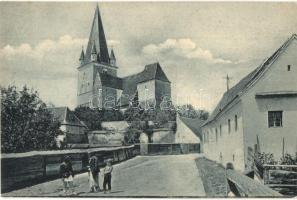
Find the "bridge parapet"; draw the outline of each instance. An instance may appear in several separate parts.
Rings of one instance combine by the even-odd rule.
[[[240,197],[279,197],[283,196],[281,194],[262,184],[258,182],[257,182],[250,178],[234,170],[227,164],[226,176],[229,187],[229,188],[234,195]]]

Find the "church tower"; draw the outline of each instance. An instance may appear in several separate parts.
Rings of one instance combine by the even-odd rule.
[[[77,106],[89,106],[95,97],[98,93],[98,91],[94,91],[95,89],[98,90],[98,87],[95,87],[95,80],[100,74],[104,74],[107,76],[111,76],[117,79],[117,71],[118,67],[116,66],[115,57],[112,49],[110,57],[109,52],[106,40],[101,17],[98,5],[97,5],[94,16],[88,43],[87,45],[86,52],[82,51],[79,60],[78,74],[77,91]]]

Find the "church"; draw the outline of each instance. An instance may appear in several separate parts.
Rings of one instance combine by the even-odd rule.
[[[147,108],[158,107],[164,102],[169,102],[171,99],[171,83],[162,69],[159,63],[148,64],[144,68],[144,70],[136,74],[124,77],[118,77],[117,72],[118,69],[117,62],[113,49],[109,52],[106,40],[101,15],[97,4],[86,51],[82,50],[79,60],[80,64],[78,68],[77,103],[78,106],[86,106],[94,108],[105,108],[110,109],[117,108],[124,109],[135,104],[134,102]]]

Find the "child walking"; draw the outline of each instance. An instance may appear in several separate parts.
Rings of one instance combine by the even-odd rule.
[[[71,158],[69,156],[65,156],[64,161],[61,163],[60,168],[60,175],[63,183],[64,189],[64,193],[67,195],[76,195],[75,190],[74,192],[74,187],[73,183],[74,173],[71,162]]]
[[[108,191],[112,190],[111,189],[111,175],[113,168],[111,164],[111,163],[110,159],[108,162],[107,160],[107,165],[105,167],[103,171],[104,175],[104,179],[103,184],[104,193],[106,193],[106,184],[108,187]]]
[[[99,182],[99,175],[100,169],[98,165],[98,160],[96,156],[92,156],[89,160],[88,172],[89,178],[90,192],[98,192],[100,191]]]

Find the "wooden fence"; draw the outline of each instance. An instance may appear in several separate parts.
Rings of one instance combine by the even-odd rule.
[[[11,154],[2,154],[1,159],[1,191],[2,193],[27,186],[46,181],[51,179],[58,178],[59,174],[59,167],[63,159],[66,155],[70,156],[72,161],[73,167],[75,172],[78,173],[86,171],[88,163],[89,158],[94,155],[98,156],[99,164],[100,166],[104,166],[105,161],[108,159],[112,159],[114,163],[120,162],[131,158],[139,154],[139,145],[132,145],[134,146],[122,147],[105,148],[83,149],[68,150],[52,151],[40,151],[23,153]]]
[[[250,178],[231,169],[227,169],[226,172],[227,181],[230,189],[233,194],[238,197],[278,197],[282,196],[282,195],[268,187]]]
[[[262,175],[259,177],[262,178],[262,183],[273,189],[278,191],[283,194],[295,196],[297,195],[297,165],[272,165],[264,164],[262,167]],[[260,172],[259,168],[258,170],[257,169],[258,173]]]

